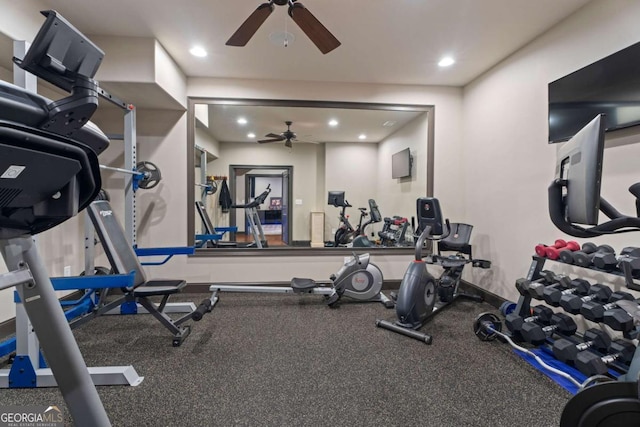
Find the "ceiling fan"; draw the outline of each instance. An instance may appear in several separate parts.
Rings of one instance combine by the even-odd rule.
[[[269,139],[258,140],[257,142],[261,144],[266,143],[285,141],[285,146],[291,149],[292,145],[292,141],[296,141],[297,139],[296,133],[295,133],[290,130],[290,126],[292,125],[292,121],[284,121],[287,126],[287,130],[279,134],[271,133],[264,136]]]
[[[328,53],[336,48],[341,44],[322,23],[315,18],[307,8],[296,0],[270,0],[269,2],[261,4],[244,22],[236,31],[226,43],[226,45],[233,46],[245,46],[258,29],[274,10],[274,3],[279,6],[289,5],[288,13],[294,21],[317,47],[324,54]]]

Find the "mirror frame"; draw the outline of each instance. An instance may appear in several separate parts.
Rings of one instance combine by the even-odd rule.
[[[193,172],[195,168],[195,128],[196,124],[195,111],[195,104],[239,105],[253,106],[330,108],[351,109],[405,111],[419,111],[428,113],[427,158],[426,197],[432,197],[434,192],[434,151],[435,146],[434,137],[435,105],[407,104],[368,103],[329,101],[289,100],[226,98],[194,97],[188,97],[187,121],[187,245],[191,246],[195,245],[195,191],[191,190],[195,187],[195,177]],[[353,252],[353,248],[270,247],[261,249],[253,248],[197,248],[194,256],[200,257],[227,256],[315,256],[348,255]],[[387,255],[413,253],[415,248],[357,248],[367,251],[373,250],[376,254]]]

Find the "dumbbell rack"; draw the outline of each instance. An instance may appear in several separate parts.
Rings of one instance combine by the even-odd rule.
[[[637,381],[640,374],[640,347],[635,350],[633,358],[628,367],[619,363],[612,363],[611,366],[623,374],[618,378],[623,381]],[[528,271],[526,278],[533,282],[542,278],[542,273],[547,258],[534,255],[533,260]],[[531,302],[533,298],[530,296],[521,294],[513,311],[523,318],[531,316]],[[589,269],[604,273],[617,275],[625,277],[625,283],[628,288],[633,290],[640,291],[640,286],[634,282],[631,270],[627,268],[622,271],[607,271],[594,268]],[[631,340],[640,338],[640,330],[636,330],[624,333],[624,337]],[[576,344],[580,342],[576,337],[570,337],[558,335]],[[550,337],[547,341],[552,343],[553,341]]]

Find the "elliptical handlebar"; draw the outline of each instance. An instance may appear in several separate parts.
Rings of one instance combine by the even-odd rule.
[[[616,234],[635,231],[640,231],[640,218],[625,215],[620,212],[602,197],[600,199],[600,211],[610,219],[610,220],[589,228],[584,228],[568,221],[565,216],[565,205],[563,197],[563,189],[568,183],[563,180],[557,179],[552,182],[548,189],[549,209],[550,218],[555,226],[562,231],[572,236],[582,238],[590,238],[600,236],[604,234]],[[636,198],[636,211],[640,211],[640,188],[638,184],[634,184],[628,189]]]

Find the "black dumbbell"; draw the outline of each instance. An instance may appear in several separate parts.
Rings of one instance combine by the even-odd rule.
[[[587,302],[595,300],[603,303],[608,301],[612,294],[612,290],[607,286],[600,284],[594,284],[589,290],[589,295],[582,296],[571,294],[562,296],[560,300],[560,306],[566,311],[572,314],[579,314],[582,305]]]
[[[534,345],[541,345],[547,340],[545,339],[556,331],[565,335],[573,335],[577,330],[577,326],[572,317],[563,313],[555,313],[552,317],[551,324],[547,326],[543,326],[532,322],[526,323],[522,326],[521,333],[524,339],[528,342]]]
[[[545,325],[549,324],[553,315],[553,312],[550,308],[543,305],[537,305],[533,310],[532,316],[524,318],[516,313],[510,313],[505,318],[505,324],[509,330],[516,339],[521,340],[522,338],[520,333],[523,325],[529,322],[537,322]]]
[[[627,265],[631,272],[632,276],[636,278],[640,278],[640,257],[636,257],[628,255],[624,255],[619,257],[617,266],[620,271],[624,272],[625,265],[626,267]]]
[[[617,304],[619,308],[611,309],[604,312],[602,322],[617,331],[628,332],[635,329],[638,317],[640,313],[640,305],[634,301],[621,301]]]
[[[615,251],[612,247],[608,245],[603,245],[597,246],[593,243],[589,242],[582,245],[582,251],[569,252],[561,254],[565,256],[565,258],[570,257],[570,260],[563,260],[563,261],[583,267],[588,268],[592,263],[594,256],[599,253],[615,253]]]
[[[576,358],[575,363],[576,367],[584,374],[590,376],[600,374],[606,374],[608,370],[608,365],[616,361],[626,364],[630,362],[634,355],[636,348],[634,344],[628,341],[622,340],[614,340],[609,348],[609,354],[602,357],[588,351],[579,353]]]
[[[617,302],[623,300],[634,301],[634,296],[626,292],[616,291],[610,297],[607,303],[603,304],[596,301],[589,301],[584,303],[580,308],[580,313],[587,319],[594,322],[601,322],[603,319],[605,311],[619,307],[618,306]]]
[[[619,259],[614,253],[597,253],[593,258],[593,265],[598,268],[604,270],[611,271],[615,269],[618,265]],[[636,258],[640,257],[640,248],[636,247],[625,247],[620,253],[621,258],[627,257]]]
[[[584,332],[584,342],[577,344],[575,344],[568,340],[562,338],[555,341],[552,348],[555,357],[559,360],[566,363],[571,363],[575,362],[577,355],[581,352],[590,348],[603,352],[611,345],[611,339],[605,331],[593,328]]]
[[[528,296],[535,299],[542,300],[544,290],[549,284],[559,283],[568,288],[571,280],[568,276],[562,275],[558,275],[551,271],[547,270],[540,271],[540,278],[532,281],[525,278],[518,279],[516,282],[516,287],[522,296]]]
[[[547,286],[543,291],[543,298],[546,303],[555,307],[560,306],[560,301],[563,295],[575,294],[580,295],[587,295],[591,286],[591,285],[587,280],[581,279],[573,279],[570,283],[571,288],[564,289],[557,284]]]
[[[593,259],[597,254],[606,253],[615,253],[614,248],[608,245],[600,245],[598,246],[591,242],[586,242],[588,243],[583,244],[581,251],[576,251],[572,254],[572,258],[573,264],[583,267],[591,267]]]

